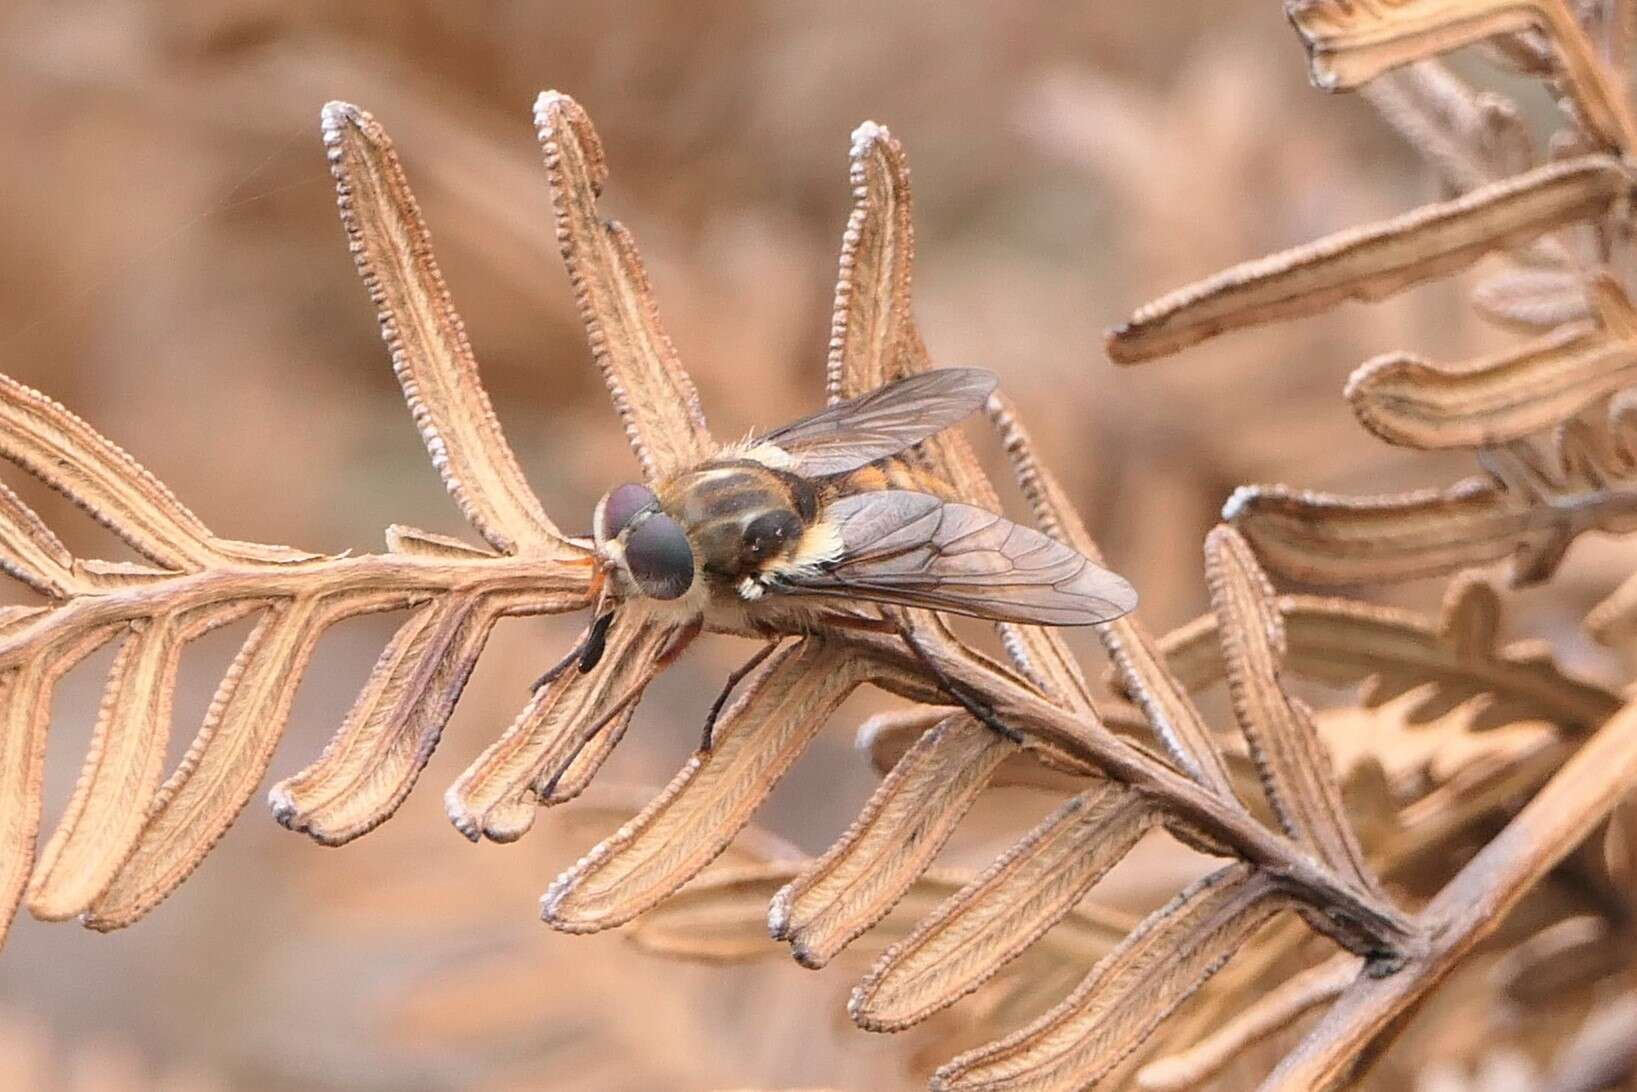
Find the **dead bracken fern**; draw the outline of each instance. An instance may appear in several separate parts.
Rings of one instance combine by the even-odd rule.
[[[1555,571],[1571,541],[1587,530],[1627,533],[1637,527],[1633,488],[1637,473],[1631,391],[1637,384],[1637,318],[1630,301],[1633,124],[1628,89],[1633,19],[1627,4],[1410,0],[1368,4],[1302,0],[1289,5],[1292,20],[1310,52],[1314,82],[1331,89],[1358,87],[1430,161],[1454,196],[1384,222],[1360,227],[1230,269],[1144,306],[1109,335],[1109,354],[1127,364],[1164,356],[1230,330],[1316,313],[1347,299],[1377,299],[1499,254],[1505,266],[1478,285],[1471,302],[1483,317],[1532,336],[1511,349],[1449,365],[1394,352],[1366,362],[1350,377],[1345,394],[1363,425],[1389,444],[1474,451],[1483,474],[1444,489],[1357,499],[1270,486],[1246,486],[1225,509],[1275,573],[1314,583],[1340,584],[1435,575],[1510,558],[1517,583],[1544,580]],[[1541,163],[1520,109],[1497,90],[1476,91],[1442,64],[1437,55],[1488,38],[1496,57],[1545,82],[1563,102],[1565,121]],[[1612,638],[1626,631],[1637,591],[1628,587],[1592,615],[1593,630]]]
[[[667,906],[635,935],[656,949],[688,950],[687,933],[719,926],[769,894],[768,928],[805,966],[823,966],[880,922],[902,930],[851,995],[850,1015],[868,1030],[896,1031],[961,1000],[1053,931],[1109,924],[1080,901],[1147,833],[1162,830],[1221,861],[1094,961],[1082,943],[1082,981],[1036,1019],[942,1066],[938,1089],[1085,1088],[1111,1076],[1244,945],[1285,953],[1288,936],[1316,941],[1337,961],[1297,999],[1338,997],[1326,1017],[1266,1079],[1270,1090],[1334,1086],[1406,1010],[1607,814],[1637,763],[1628,710],[1530,652],[1495,647],[1493,596],[1470,587],[1455,598],[1441,625],[1336,601],[1277,597],[1240,531],[1222,525],[1204,545],[1214,621],[1162,642],[1129,615],[1098,630],[1138,716],[1100,717],[1089,680],[1055,629],[1002,625],[1003,664],[965,643],[933,612],[891,609],[896,628],[803,628],[748,673],[713,737],[641,811],[549,886],[541,914],[557,930],[591,933]],[[576,611],[592,604],[596,563],[588,544],[558,533],[502,437],[391,143],[370,114],[331,103],[323,123],[345,228],[417,426],[438,470],[483,547],[395,526],[384,554],[333,557],[215,538],[135,462],[45,397],[9,383],[0,389],[0,452],[82,504],[153,563],[148,567],[76,559],[13,494],[0,497],[0,548],[9,570],[52,600],[0,618],[0,688],[6,725],[0,771],[6,918],[24,896],[35,914],[114,929],[145,914],[186,877],[256,790],[316,642],[335,621],[367,611],[408,611],[335,738],[315,763],[271,790],[276,818],[326,844],[345,842],[384,822],[413,786],[495,622],[506,615]],[[1286,688],[1286,668],[1334,682],[1372,677],[1385,695],[1429,684],[1445,708],[1485,701],[1486,726],[1540,718],[1582,745],[1503,832],[1414,913],[1388,891],[1396,857],[1361,842],[1313,712]],[[546,92],[534,109],[564,259],[597,361],[646,477],[655,483],[716,453],[696,392],[663,330],[632,237],[596,207],[607,172],[596,132],[573,99]],[[673,616],[632,602],[619,612],[595,667],[556,674],[445,795],[450,818],[466,837],[510,841],[528,831],[538,807],[571,800],[593,777],[628,725],[643,689],[683,636]],[[858,396],[931,367],[909,307],[913,238],[905,156],[885,129],[866,122],[851,145],[854,208],[844,235],[826,380],[830,402]],[[814,861],[766,863],[677,892],[721,855],[843,699],[866,682],[922,704],[893,723],[919,729],[849,830]],[[1619,159],[1601,149],[1422,218],[1440,269],[1466,260],[1492,237],[1513,241],[1621,202],[1627,178]],[[34,859],[42,755],[53,683],[86,654],[119,641],[86,767],[64,819]],[[978,795],[1032,763],[1073,791],[987,869],[957,885],[928,868]],[[160,782],[176,667],[183,648],[206,631],[251,615],[255,622],[185,760]],[[989,409],[1040,530],[1095,561],[1100,552],[999,394]],[[1324,298],[1374,292],[1415,279],[1393,241],[1361,234],[1308,261]],[[1254,286],[1223,307],[1204,291],[1155,314],[1148,346],[1175,347],[1234,323],[1248,299],[1285,314],[1279,287]],[[971,505],[995,511],[1001,500],[962,435],[945,431],[905,455]],[[1225,678],[1239,739],[1206,721],[1189,691]],[[1591,94],[1580,106],[1600,149],[1630,126],[1614,103]],[[913,925],[895,915],[938,899]],[[1324,40],[1338,57],[1345,26]],[[1352,79],[1363,62],[1326,69]],[[719,937],[736,954],[740,931]]]
[[[1368,98],[1429,160],[1452,195],[1446,200],[1227,270],[1147,304],[1108,334],[1109,355],[1127,364],[1166,356],[1232,330],[1318,313],[1349,299],[1374,300],[1495,256],[1507,266],[1478,284],[1471,302],[1482,316],[1530,338],[1508,350],[1448,366],[1395,352],[1364,363],[1344,391],[1361,424],[1383,440],[1406,448],[1471,450],[1483,474],[1438,491],[1356,498],[1271,486],[1244,486],[1223,511],[1273,573],[1309,583],[1335,585],[1441,575],[1510,558],[1514,584],[1547,580],[1581,533],[1637,530],[1632,303],[1631,158],[1637,147],[1628,95],[1637,10],[1627,2],[1404,0],[1361,4],[1330,0],[1292,0],[1286,8],[1310,55],[1313,82],[1326,89],[1364,88]],[[1434,941],[1392,976],[1355,978],[1341,960],[1312,964],[1230,1021],[1141,1073],[1147,1088],[1197,1087],[1230,1061],[1256,1056],[1249,1044],[1318,1005],[1326,1011],[1267,1078],[1270,1087],[1334,1087],[1479,946],[1544,872],[1605,819],[1631,783],[1630,712],[1617,697],[1565,679],[1538,645],[1497,647],[1494,592],[1468,575],[1452,585],[1440,625],[1422,625],[1383,608],[1293,594],[1278,601],[1291,635],[1291,670],[1331,683],[1367,680],[1372,704],[1413,692],[1410,721],[1432,721],[1464,706],[1475,729],[1543,719],[1569,738],[1596,729],[1569,757],[1540,755],[1557,772],[1545,781],[1517,754],[1502,795],[1540,793],[1459,871],[1427,895],[1418,917]],[[1476,92],[1437,58],[1482,40],[1496,62],[1544,82],[1563,105],[1565,121],[1540,162],[1521,110],[1499,92]],[[1222,623],[1208,616],[1163,641],[1172,665],[1192,688],[1225,674],[1212,640]],[[1592,611],[1587,624],[1604,641],[1627,641],[1637,629],[1636,577]],[[1613,849],[1602,881],[1620,890]],[[1460,791],[1471,802],[1489,793],[1473,781]],[[1573,1087],[1606,1087],[1618,1074]]]

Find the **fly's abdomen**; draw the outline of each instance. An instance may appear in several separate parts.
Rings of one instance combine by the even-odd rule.
[[[892,458],[870,464],[832,479],[832,488],[837,495],[888,490],[903,490],[931,495],[944,500],[959,500],[950,485],[923,469],[899,458]]]

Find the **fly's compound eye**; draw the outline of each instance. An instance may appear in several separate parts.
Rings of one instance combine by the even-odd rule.
[[[658,507],[658,499],[655,493],[646,486],[638,484],[625,484],[615,488],[600,501],[593,519],[593,533],[598,545],[615,539],[641,513]]]
[[[624,555],[626,567],[642,592],[652,598],[664,600],[675,599],[687,591],[694,580],[694,554],[680,523],[661,511],[650,516],[636,525],[626,537]]]
[[[743,531],[744,554],[747,561],[759,562],[777,554],[802,533],[802,523],[796,513],[779,510],[766,512],[752,520]]]

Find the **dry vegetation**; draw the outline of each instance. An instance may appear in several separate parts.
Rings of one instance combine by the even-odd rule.
[[[479,170],[480,127],[396,83],[369,104],[418,148],[407,172],[380,122],[345,102],[325,107],[322,134],[346,232],[417,431],[471,534],[390,525],[384,551],[302,549],[219,537],[127,453],[44,394],[0,380],[0,454],[89,513],[133,552],[110,562],[48,490],[0,491],[0,561],[37,596],[0,616],[0,911],[115,930],[142,920],[187,879],[256,794],[300,705],[305,668],[336,645],[376,658],[329,744],[268,794],[277,821],[327,846],[382,831],[324,866],[282,858],[280,877],[224,883],[205,908],[174,907],[195,925],[262,898],[337,961],[271,983],[313,1012],[283,1022],[313,1061],[265,1046],[241,1082],[569,1088],[735,1087],[751,1077],[868,1088],[930,1079],[936,1089],[1620,1088],[1637,1068],[1637,995],[1631,992],[1637,809],[1620,802],[1637,773],[1637,718],[1572,623],[1629,661],[1637,631],[1637,578],[1618,540],[1576,571],[1586,533],[1637,531],[1630,156],[1637,156],[1627,77],[1637,14],[1627,3],[1303,0],[1290,13],[1320,87],[1364,91],[1439,175],[1439,201],[1226,271],[1140,307],[1107,341],[1122,364],[1188,351],[1155,414],[1174,424],[1127,449],[1057,423],[1037,445],[1022,418],[1078,419],[995,362],[1006,392],[989,401],[990,436],[941,433],[909,456],[976,506],[1023,508],[1041,530],[1100,560],[1084,511],[1117,530],[1146,607],[1097,631],[1110,668],[1099,675],[1061,629],[956,625],[928,611],[888,611],[906,633],[794,632],[746,679],[714,737],[656,792],[593,786],[651,728],[638,704],[675,632],[665,616],[624,609],[594,670],[559,675],[481,745],[462,732],[443,807],[471,841],[517,842],[550,806],[610,833],[545,888],[540,916],[565,934],[620,929],[622,948],[528,931],[525,906],[549,860],[524,847],[581,831],[569,820],[507,852],[478,887],[462,871],[479,851],[396,820],[468,687],[514,695],[557,651],[504,645],[502,619],[582,613],[593,595],[590,552],[552,464],[596,490],[615,481],[593,428],[565,409],[547,470],[504,436],[463,326],[408,179],[424,175],[461,226],[459,246],[520,281],[531,260],[494,201],[512,198],[511,151]],[[533,222],[523,242],[560,248],[578,315],[642,474],[652,481],[713,452],[717,399],[765,425],[756,358],[798,326],[757,219],[660,246],[682,264],[732,238],[746,296],[723,289],[726,363],[694,383],[666,331],[631,233],[604,213],[623,176],[579,102],[548,91],[533,110],[554,234]],[[1189,142],[1301,144],[1294,127],[1222,137],[1188,68],[1146,101],[1063,68],[1037,80],[1013,120],[1023,137],[1106,178],[1140,172],[1123,197],[1152,240],[1178,234],[1179,204],[1199,201],[1221,237],[1150,257],[1159,276],[1268,241],[1229,226],[1253,193],[1200,194]],[[844,399],[933,366],[910,297],[915,241],[905,150],[883,126],[861,124],[850,143],[851,191],[823,379],[815,367],[764,376],[769,405]],[[1503,332],[1482,342],[1436,306],[1436,336],[1477,356],[1451,365],[1396,352],[1367,362],[1346,384],[1346,403],[1374,437],[1429,456],[1348,466],[1313,408],[1335,392],[1295,370],[1337,345],[1266,325],[1390,295],[1480,264],[1471,306]],[[810,823],[811,855],[751,823],[834,714],[862,688],[892,695],[857,737],[878,782],[845,831]],[[350,67],[282,44],[279,17],[252,6],[196,33],[253,61],[228,70],[299,90]],[[344,977],[388,965],[418,951],[418,972],[393,980],[381,1017],[398,1071],[376,1074],[347,1031],[368,1020]],[[1213,528],[1190,526],[1242,468],[1375,495],[1244,485]],[[1261,52],[1228,43],[1205,72],[1248,105]],[[174,958],[238,960],[250,938],[185,931]],[[1257,434],[1239,438],[1219,413],[1250,371],[1272,373],[1244,409]],[[724,137],[705,174],[757,169],[767,146]],[[1392,493],[1409,475],[1443,475],[1470,451],[1480,474],[1446,488]],[[781,941],[804,969],[759,978],[685,966],[767,964]],[[221,526],[292,524],[239,499],[212,501]],[[714,181],[680,172],[647,188],[661,208]],[[218,663],[209,701],[190,700],[183,656]],[[54,804],[48,774],[83,741],[80,778]],[[393,483],[376,510],[396,519],[425,496]],[[101,689],[94,714],[53,697],[77,683]],[[978,267],[974,299],[1012,291],[1008,277]],[[556,400],[568,359],[529,366]],[[1166,633],[1149,627],[1179,619],[1202,584],[1207,612]],[[1511,640],[1512,612],[1554,640]],[[621,773],[660,781],[661,751]],[[172,744],[172,723],[198,706],[198,727]],[[1264,182],[1263,160],[1215,186]],[[1025,737],[1016,743],[973,714],[989,711]],[[1019,287],[1052,300],[1049,269]],[[363,630],[349,619],[389,612],[391,627]],[[483,319],[509,294],[477,292]],[[167,430],[126,428],[133,449]]]

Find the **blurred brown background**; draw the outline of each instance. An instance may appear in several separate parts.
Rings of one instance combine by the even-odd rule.
[[[0,369],[62,400],[138,456],[221,534],[332,551],[377,549],[388,522],[463,531],[412,430],[338,227],[316,119],[324,100],[343,97],[374,111],[397,140],[502,418],[550,512],[577,531],[598,494],[636,471],[595,375],[555,251],[528,107],[546,86],[575,94],[600,126],[613,172],[605,206],[636,231],[673,337],[700,384],[719,436],[777,423],[819,404],[836,250],[848,206],[847,135],[864,118],[885,122],[905,142],[916,174],[919,320],[937,359],[997,370],[1158,628],[1182,622],[1202,605],[1198,543],[1234,484],[1275,479],[1356,493],[1446,482],[1469,468],[1390,452],[1357,428],[1339,394],[1347,370],[1370,354],[1405,345],[1444,360],[1493,344],[1445,285],[1280,331],[1243,334],[1165,364],[1119,372],[1101,355],[1101,331],[1144,299],[1232,262],[1433,197],[1425,172],[1361,101],[1309,90],[1303,56],[1275,0],[1202,0],[1186,4],[627,4],[8,1],[0,20]],[[21,921],[0,961],[0,1085],[91,1088],[691,1089],[788,1084],[899,1088],[930,1035],[885,1038],[851,1030],[840,1007],[856,962],[814,976],[781,956],[747,968],[660,963],[612,937],[558,937],[535,922],[537,893],[602,832],[554,812],[518,845],[469,847],[443,819],[441,789],[516,712],[528,680],[559,655],[576,621],[511,623],[496,639],[417,792],[390,825],[339,853],[277,828],[258,800],[194,879],[145,923],[111,938]],[[702,646],[653,690],[603,781],[661,784],[692,746],[702,709],[742,649],[722,640]],[[828,844],[875,781],[851,745],[851,730],[878,699],[855,699],[775,795],[763,824],[812,852]],[[284,777],[320,748],[390,629],[379,617],[343,626],[320,653],[273,771]],[[72,724],[50,744],[50,809],[63,806],[93,714],[100,659],[63,689]],[[41,510],[80,554],[110,549],[90,521],[46,499]],[[190,664],[182,724],[203,707],[219,663]],[[981,861],[987,821],[980,815],[954,855]],[[1172,889],[1166,877],[1126,877],[1133,902]],[[1047,807],[1023,797],[1007,804],[1011,830]],[[1552,609],[1577,610],[1593,598],[1592,581]],[[1568,634],[1569,618],[1544,615],[1535,626]],[[1396,593],[1423,606],[1436,601],[1425,586]]]

